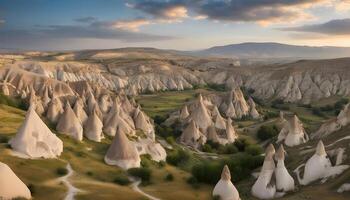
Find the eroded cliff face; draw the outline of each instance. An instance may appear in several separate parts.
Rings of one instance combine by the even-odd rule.
[[[83,60],[71,61],[52,60],[46,61],[36,61],[32,59],[28,59],[11,63],[4,66],[4,68],[12,68],[21,69],[65,82],[71,82],[86,81],[114,91],[123,91],[129,95],[167,90],[182,90],[192,88],[197,85],[212,84],[223,84],[230,89],[240,87],[244,87],[253,91],[253,96],[262,99],[278,98],[288,102],[294,102],[309,103],[318,99],[336,95],[345,96],[350,96],[350,59],[346,58],[342,59],[306,61],[299,61],[294,63],[277,65],[249,67],[239,66],[233,65],[233,60],[223,59],[184,58],[171,56],[168,60],[164,57],[147,57],[125,58],[120,54],[117,58],[97,61],[93,54]]]
[[[238,67],[227,70],[227,72],[223,72],[219,70],[215,73],[207,73],[205,76],[205,81],[220,84],[224,84],[230,88],[241,86],[254,90],[253,96],[263,99],[276,98],[281,99],[287,102],[296,102],[309,103],[316,100],[336,95],[345,96],[350,96],[350,71],[348,70],[350,67],[350,59],[336,59],[334,60],[303,61],[277,66],[255,67],[251,67],[244,69],[242,67]]]

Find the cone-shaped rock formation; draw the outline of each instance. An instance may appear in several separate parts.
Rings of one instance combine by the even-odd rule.
[[[16,135],[10,142],[12,148],[16,151],[32,158],[54,158],[58,156],[62,153],[63,149],[63,144],[61,140],[54,134],[50,130],[46,125],[40,118],[36,113],[33,107],[30,107],[26,115],[24,122],[19,129],[18,133]]]
[[[213,191],[213,196],[219,196],[220,198],[220,200],[240,200],[239,194],[237,190],[231,181],[231,176],[230,171],[227,165],[225,165],[222,172],[221,177],[221,178],[217,184],[216,185]]]
[[[2,199],[6,200],[20,198],[31,199],[31,193],[27,186],[22,182],[10,168],[9,166],[1,162],[0,163],[0,199]]]
[[[140,161],[141,163],[140,157],[135,146],[132,142],[130,142],[126,135],[121,131],[118,129],[110,147],[109,148],[106,155],[104,159],[107,164],[112,165],[116,165],[124,169],[134,168],[136,167],[140,167]]]

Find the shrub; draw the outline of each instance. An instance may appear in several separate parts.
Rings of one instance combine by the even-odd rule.
[[[233,154],[238,152],[238,150],[235,144],[226,144],[225,146],[221,145],[218,150],[218,153],[221,154]]]
[[[157,124],[156,123],[155,130],[156,134],[165,138],[173,135],[174,131],[173,128]]]
[[[145,182],[149,182],[151,177],[151,170],[148,168],[132,168],[128,170],[128,173],[133,176],[136,177],[140,178],[141,180]]]
[[[202,151],[204,152],[213,153],[214,151],[212,147],[208,144],[204,144],[202,147]]]
[[[30,184],[29,183],[28,188],[30,191],[33,196],[36,192],[36,186],[34,184]]]
[[[180,149],[172,152],[168,153],[166,160],[169,164],[176,166],[177,166],[182,163],[184,163],[190,159],[191,157],[190,153],[184,150]]]
[[[221,164],[222,163],[205,161],[201,163],[193,166],[192,170],[192,174],[195,179],[193,180],[197,180],[197,181],[211,184],[215,184],[220,178],[220,176],[222,169],[223,165]]]
[[[261,155],[263,152],[262,146],[261,148],[259,145],[253,144],[255,145],[249,145],[246,149],[246,153],[247,153],[254,156],[257,155]]]
[[[0,136],[0,143],[8,143],[9,139],[7,136]]]
[[[318,107],[314,107],[313,109],[312,107],[312,112],[313,114],[321,117],[325,117],[325,116],[324,112],[323,114],[320,108]]]
[[[213,200],[221,200],[221,197],[218,195],[214,195],[213,198]]]
[[[280,115],[276,112],[275,112],[268,111],[264,113],[264,120],[269,120],[267,119],[275,118],[279,116]]]
[[[172,145],[175,144],[175,140],[173,136],[168,136],[170,137],[166,137],[167,144],[168,143]]]
[[[66,168],[60,167],[56,169],[56,174],[60,176],[63,176],[67,174],[68,172],[68,170]]]
[[[159,161],[158,164],[159,167],[162,168],[166,166],[166,162],[164,161]]]
[[[261,141],[265,141],[266,140],[276,136],[279,132],[278,128],[274,125],[264,125],[260,127],[257,132],[257,136]]]
[[[121,175],[116,177],[113,179],[114,184],[115,183],[121,185],[126,185],[130,184],[130,180],[125,175]]]
[[[167,118],[168,117],[164,116],[156,115],[154,118],[154,122],[159,125],[163,123]]]
[[[89,171],[85,173],[87,174],[85,175],[92,176],[93,176],[93,172]]]
[[[13,98],[7,96],[2,93],[0,93],[0,104],[8,105],[9,106],[18,108],[23,110],[27,110],[27,106],[25,102],[21,99],[17,99]]]
[[[217,91],[226,91],[226,89],[225,84],[216,84],[212,83],[214,84],[207,84],[207,87],[210,89]]]
[[[168,173],[165,178],[166,181],[173,181],[174,180],[174,176],[170,173]]]

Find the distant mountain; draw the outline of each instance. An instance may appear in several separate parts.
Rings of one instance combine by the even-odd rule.
[[[339,47],[325,46],[321,47],[303,46],[289,45],[278,43],[242,43],[240,44],[234,44],[223,46],[218,46],[203,50],[194,52],[193,53],[197,55],[208,56],[228,57],[232,58],[247,59],[266,59],[277,58],[281,59],[304,58],[331,58],[350,57],[350,47]]]

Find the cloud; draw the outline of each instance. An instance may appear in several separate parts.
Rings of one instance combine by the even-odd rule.
[[[336,10],[341,12],[345,12],[350,10],[350,0],[337,0],[334,2],[334,6]]]
[[[126,3],[127,7],[128,7],[143,11],[145,13],[149,14],[155,18],[155,19],[165,21],[171,22],[173,21],[177,22],[183,20],[183,19],[188,17],[188,11],[183,1],[173,0],[165,2],[156,1],[150,0],[152,1],[144,0],[142,1],[138,1],[134,3]]]
[[[22,47],[35,48],[39,46],[48,46],[44,44],[55,43],[63,47],[65,43],[68,47],[73,42],[84,40],[108,40],[129,43],[139,43],[159,41],[170,40],[176,38],[169,36],[157,35],[126,30],[126,24],[122,27],[118,27],[118,22],[116,21],[96,21],[85,25],[60,25],[42,26],[38,26],[28,29],[0,29],[0,47],[8,47],[15,48]],[[119,26],[121,26],[120,21]]]
[[[170,0],[166,1],[148,0],[138,0],[131,3],[128,3],[127,6],[141,11],[150,15],[157,19],[161,19],[165,20],[174,19],[180,20],[188,17],[189,13],[194,14],[193,19],[198,19],[199,15],[211,20],[230,22],[254,22],[265,25],[273,23],[287,23],[314,18],[306,10],[317,5],[323,5],[328,2],[325,0],[248,0]]]
[[[301,32],[308,32],[319,33],[329,35],[350,35],[350,18],[345,18],[347,19],[337,19],[329,21],[325,23],[319,24],[307,25],[295,27],[281,28],[280,30],[286,31]]]
[[[107,25],[111,28],[121,29],[124,30],[136,32],[139,31],[139,27],[151,24],[151,20],[150,22],[149,20],[140,18],[141,19],[123,20],[119,20],[112,22],[111,22]]]
[[[74,21],[82,23],[92,23],[98,21],[97,18],[90,16],[86,17],[84,17],[75,19]]]

